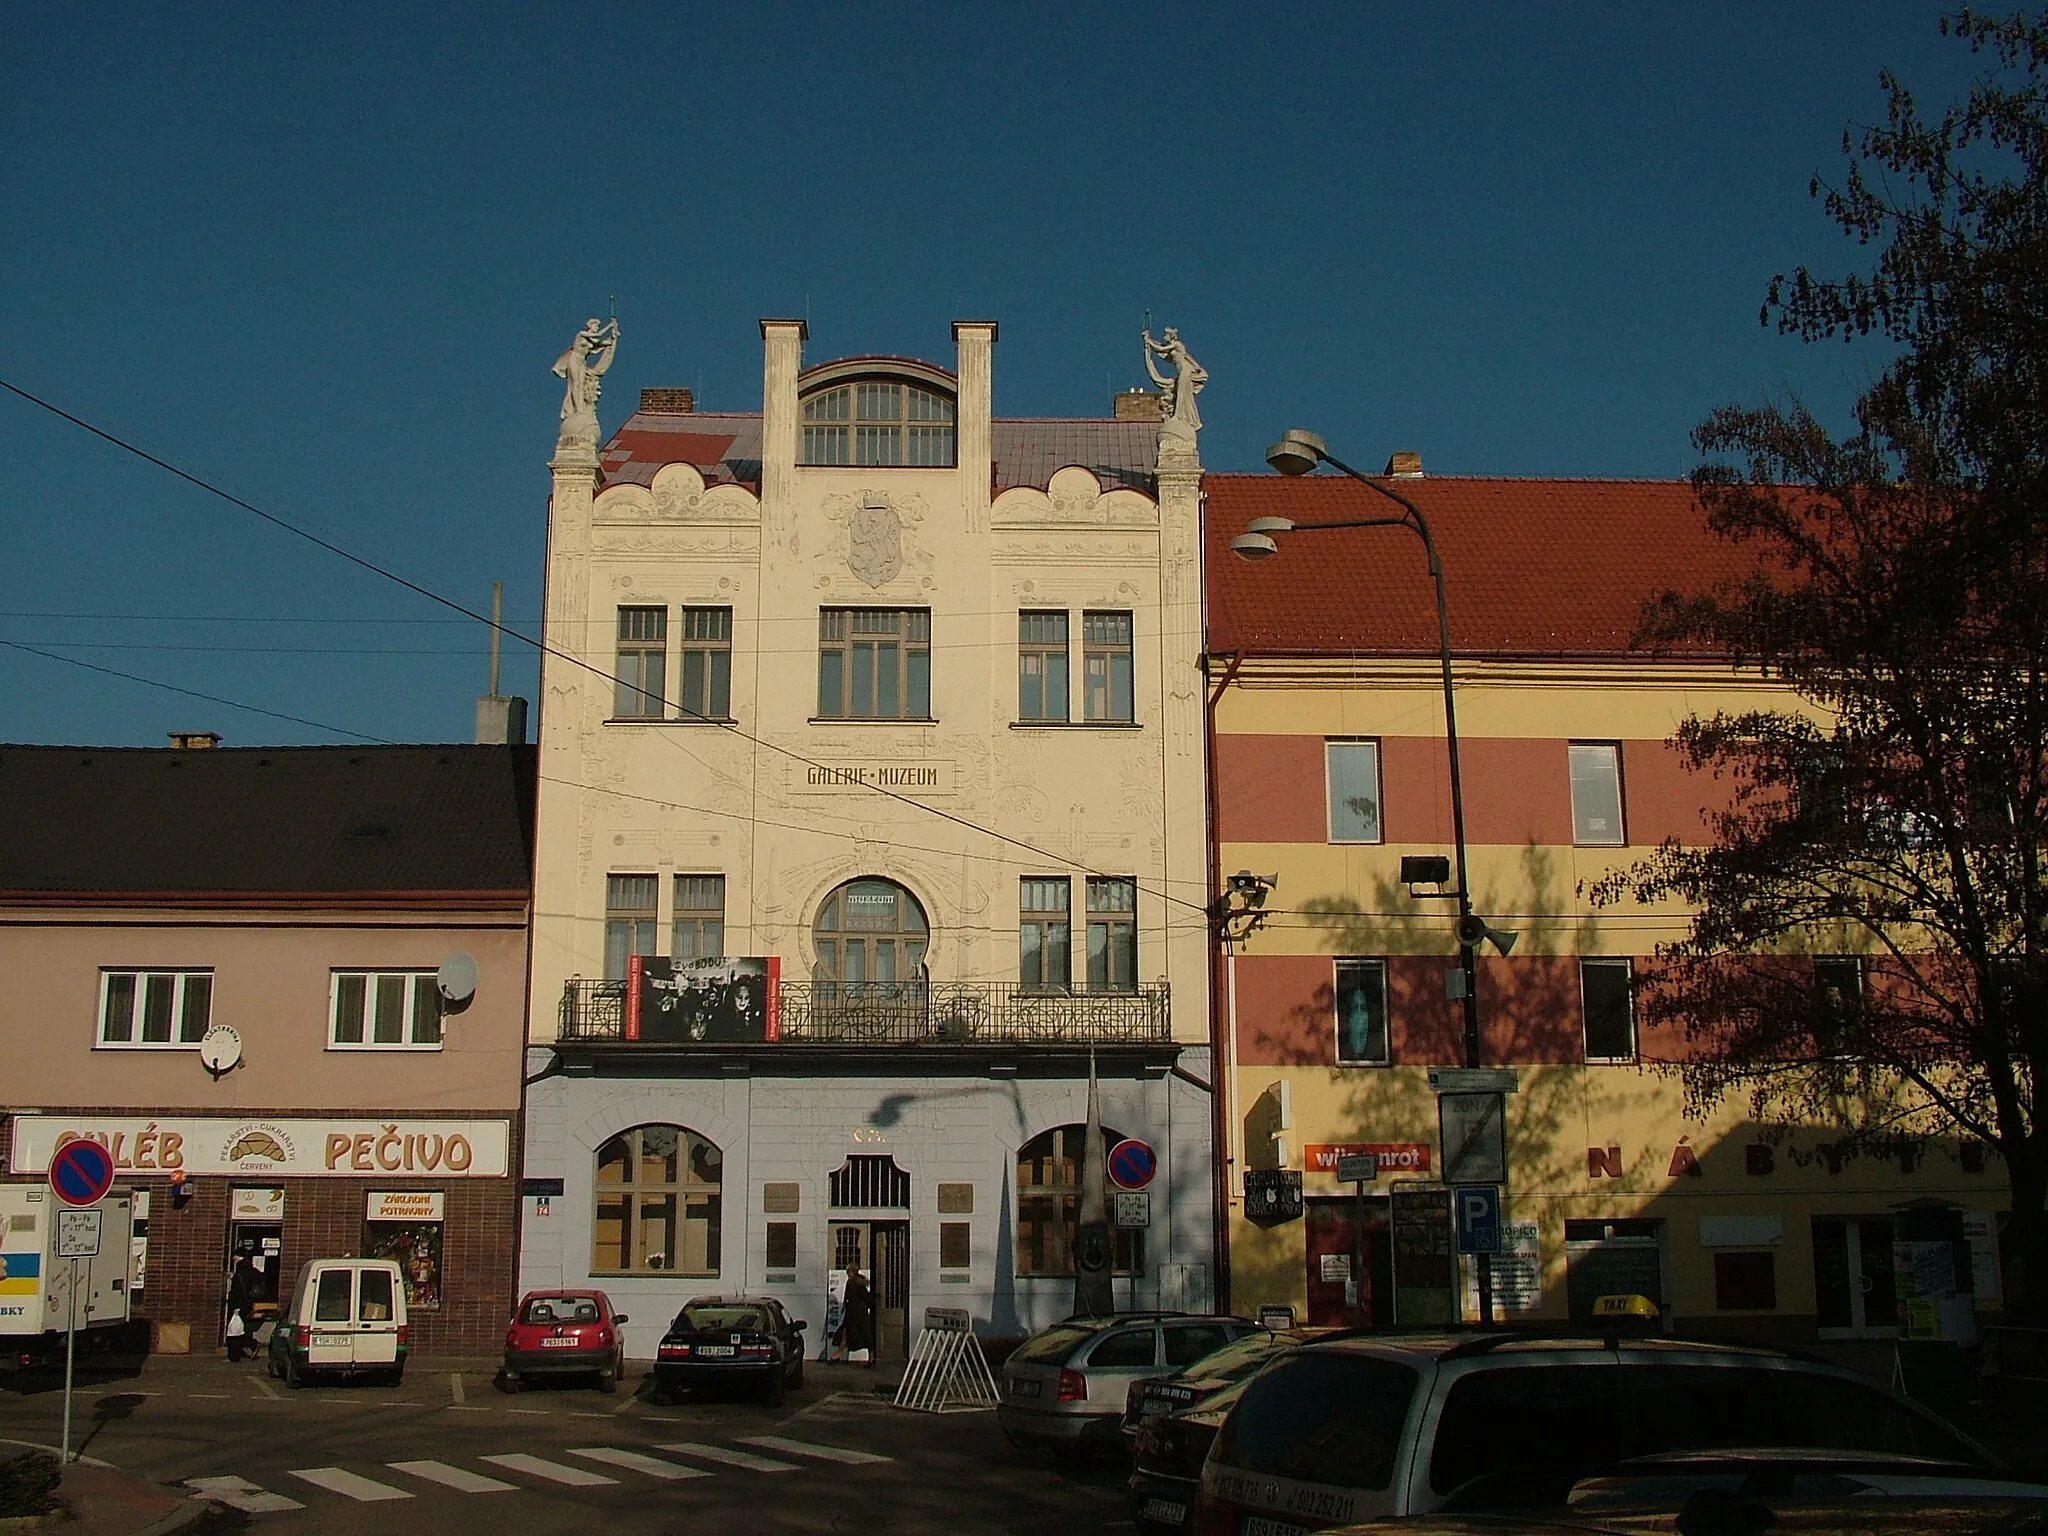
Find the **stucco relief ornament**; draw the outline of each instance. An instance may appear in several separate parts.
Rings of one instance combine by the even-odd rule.
[[[603,375],[613,362],[620,331],[615,317],[605,323],[592,316],[552,367],[553,374],[565,381],[565,397],[561,408],[557,450],[582,446],[594,451],[599,437],[596,409]]]
[[[1163,423],[1162,437],[1184,438],[1192,443],[1202,426],[1195,397],[1208,381],[1208,375],[1180,339],[1176,328],[1166,327],[1163,341],[1155,340],[1148,329],[1143,334],[1147,372],[1162,392]],[[1175,369],[1171,375],[1162,372],[1154,357],[1166,360]]]
[[[852,509],[848,522],[848,566],[852,573],[872,588],[881,588],[900,574],[904,563],[901,520],[894,507],[868,499]]]

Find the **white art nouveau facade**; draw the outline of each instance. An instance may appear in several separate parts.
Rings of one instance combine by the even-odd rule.
[[[766,320],[761,411],[700,413],[686,391],[655,391],[602,447],[593,406],[617,334],[589,329],[556,369],[569,381],[549,521],[521,1264],[521,1285],[598,1284],[633,1318],[628,1346],[644,1356],[680,1302],[707,1292],[773,1293],[822,1331],[829,1272],[856,1261],[875,1278],[883,1352],[903,1350],[925,1306],[967,1307],[984,1333],[1014,1336],[1068,1312],[1074,1292],[1068,1242],[1092,1056],[1107,1133],[1146,1142],[1158,1158],[1144,1219],[1117,1239],[1119,1304],[1207,1305],[1213,1239],[1198,521],[1194,359],[1177,350],[1178,391],[1122,398],[1114,418],[993,420],[994,323],[956,323],[952,366],[877,356],[803,366],[804,323]],[[767,992],[718,986],[735,968],[690,965],[719,956],[767,961]]]

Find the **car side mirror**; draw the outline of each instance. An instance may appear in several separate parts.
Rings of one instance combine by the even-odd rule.
[[[807,1326],[806,1320],[792,1320],[792,1328],[797,1331],[803,1331]]]
[[[615,1325],[622,1326],[630,1321],[629,1315],[624,1314],[615,1314],[612,1320]]]

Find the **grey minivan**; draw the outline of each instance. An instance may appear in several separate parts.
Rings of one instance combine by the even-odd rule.
[[[1221,1347],[1260,1330],[1258,1323],[1232,1316],[1167,1313],[1127,1313],[1108,1318],[1072,1318],[1027,1339],[1005,1362],[997,1420],[1012,1444],[1082,1449],[1108,1448],[1119,1443],[1118,1426],[1133,1382],[1178,1372]]]

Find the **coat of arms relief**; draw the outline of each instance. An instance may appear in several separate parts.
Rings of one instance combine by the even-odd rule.
[[[909,538],[913,530],[924,521],[927,509],[921,496],[897,497],[885,492],[867,491],[856,496],[836,495],[827,500],[822,511],[840,529],[828,556],[843,556],[848,570],[868,587],[879,590],[902,575],[906,568],[928,572],[933,562],[929,553],[916,549]]]

